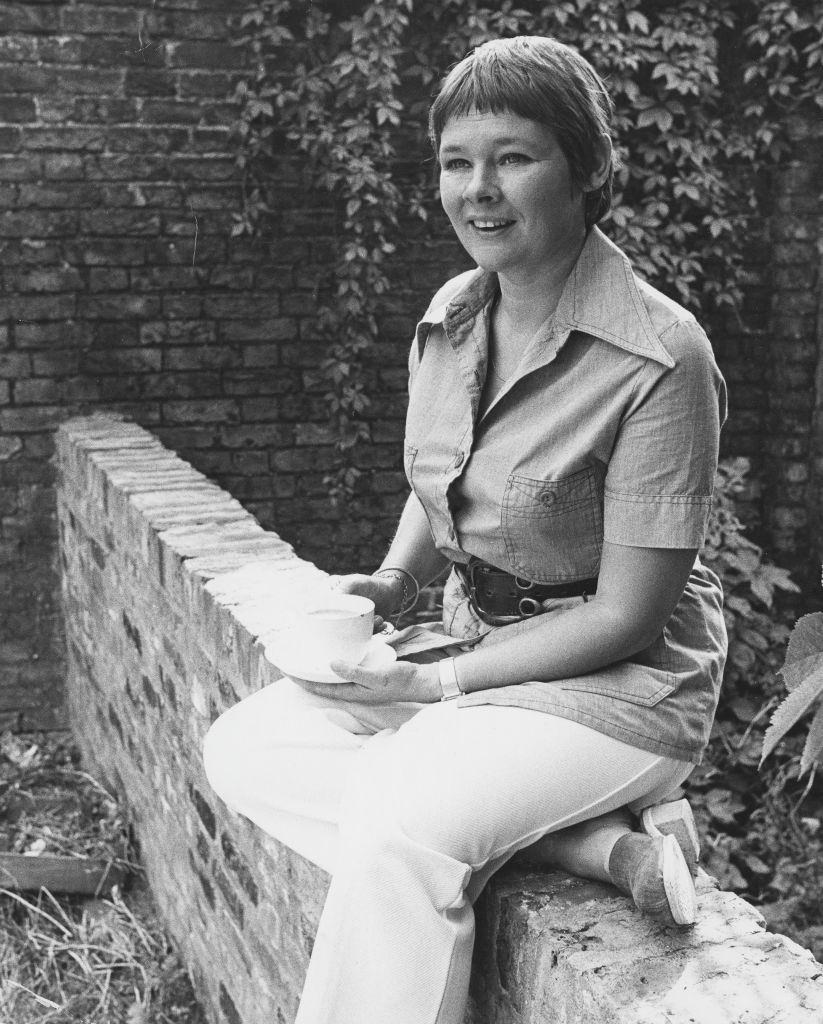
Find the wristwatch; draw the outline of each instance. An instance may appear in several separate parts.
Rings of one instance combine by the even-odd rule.
[[[441,701],[451,700],[464,694],[457,681],[454,657],[449,657],[438,662],[439,680],[442,691]]]

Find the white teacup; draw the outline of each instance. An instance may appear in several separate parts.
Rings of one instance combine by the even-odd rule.
[[[321,597],[317,597],[303,607],[294,625],[294,639],[304,648],[306,661],[316,666],[328,666],[331,661],[339,660],[356,664],[362,660],[373,635],[374,615],[375,611],[373,601],[362,596],[331,592]]]

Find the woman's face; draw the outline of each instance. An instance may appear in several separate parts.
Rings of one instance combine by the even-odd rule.
[[[552,130],[539,123],[511,113],[471,113],[448,120],[443,131],[439,149],[441,202],[462,245],[479,266],[513,280],[534,278],[555,264],[564,264],[578,252],[585,235],[583,193],[573,187],[568,163]]]

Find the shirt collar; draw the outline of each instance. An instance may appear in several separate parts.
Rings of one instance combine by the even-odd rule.
[[[578,330],[599,338],[632,353],[653,359],[670,368],[676,363],[663,344],[652,323],[636,278],[626,255],[595,226],[589,233],[576,263],[564,287],[554,318],[555,330]],[[455,277],[437,294],[422,320],[420,327],[441,324],[457,327],[475,318],[497,291],[497,275],[476,269]]]

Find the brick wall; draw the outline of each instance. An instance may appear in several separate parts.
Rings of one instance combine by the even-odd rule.
[[[317,294],[330,268],[335,228],[332,212],[304,189],[299,165],[285,157],[275,173],[283,205],[259,245],[231,239],[232,215],[241,204],[231,138],[233,84],[249,65],[249,55],[232,44],[232,0],[139,0],[32,2],[0,4],[0,665],[0,727],[50,727],[61,722],[62,643],[56,605],[53,439],[55,424],[72,414],[107,408],[127,413],[229,491],[267,527],[275,528],[303,554],[331,571],[373,566],[386,545],[405,494],[400,455],[407,344],[414,321],[437,283],[464,265],[442,226],[414,229],[394,264],[395,285],[385,303],[379,363],[370,368],[373,443],[359,455],[367,474],[365,494],[341,515],[330,507],[321,480],[333,461],[320,385],[312,373],[324,353],[313,328]],[[823,158],[819,124],[795,125],[796,156],[779,180],[772,234],[752,249],[751,332],[731,322],[709,325],[722,367],[730,381],[732,406],[723,452],[752,456],[765,481],[759,538],[790,566],[800,568],[811,592],[823,543],[815,511],[821,485],[813,473],[823,454],[816,380],[819,337],[817,246],[821,232],[818,182]]]
[[[313,328],[318,290],[331,264],[334,226],[331,213],[303,188],[299,169],[285,160],[277,172],[282,210],[260,245],[231,239],[232,214],[240,209],[240,186],[230,134],[235,108],[229,100],[234,83],[248,66],[248,55],[231,44],[232,0],[140,0],[136,3],[42,2],[0,4],[0,660],[0,727],[51,727],[59,723],[62,648],[55,604],[53,430],[65,416],[100,408],[119,410],[157,431],[162,440],[224,486],[267,526],[275,526],[308,556],[340,570],[373,563],[391,535],[405,489],[400,452],[408,339],[422,296],[455,265],[456,247],[438,240],[417,242],[417,259],[397,270],[403,282],[386,306],[380,365],[372,369],[374,443],[360,457],[373,491],[355,506],[356,526],[329,506],[321,480],[332,464],[322,387],[311,375],[325,351]]]
[[[789,126],[795,156],[775,177],[775,206],[771,221],[771,250],[773,259],[771,307],[768,412],[765,441],[764,502],[769,541],[781,562],[795,569],[820,606],[820,564],[823,559],[823,518],[820,510],[823,497],[823,287],[821,283],[823,251],[823,117],[812,120],[795,119]]]
[[[276,629],[278,614],[293,605],[295,592],[326,577],[273,533],[265,531],[239,503],[134,424],[94,416],[65,424],[58,434],[59,524],[62,584],[69,654],[68,697],[71,725],[89,768],[103,776],[125,800],[153,892],[172,936],[193,975],[198,993],[214,1024],[282,1024],[292,1021],[328,879],[324,873],[234,814],[211,794],[199,756],[205,731],[218,712],[281,676],[258,642]],[[649,1024],[702,1022],[819,1024],[823,1011],[823,967],[791,940],[764,932],[759,915],[735,895],[716,891],[704,875],[699,886],[700,920],[694,931],[673,934],[653,926],[611,887],[513,865],[494,878],[477,906],[478,934],[472,982],[471,1024]]]

